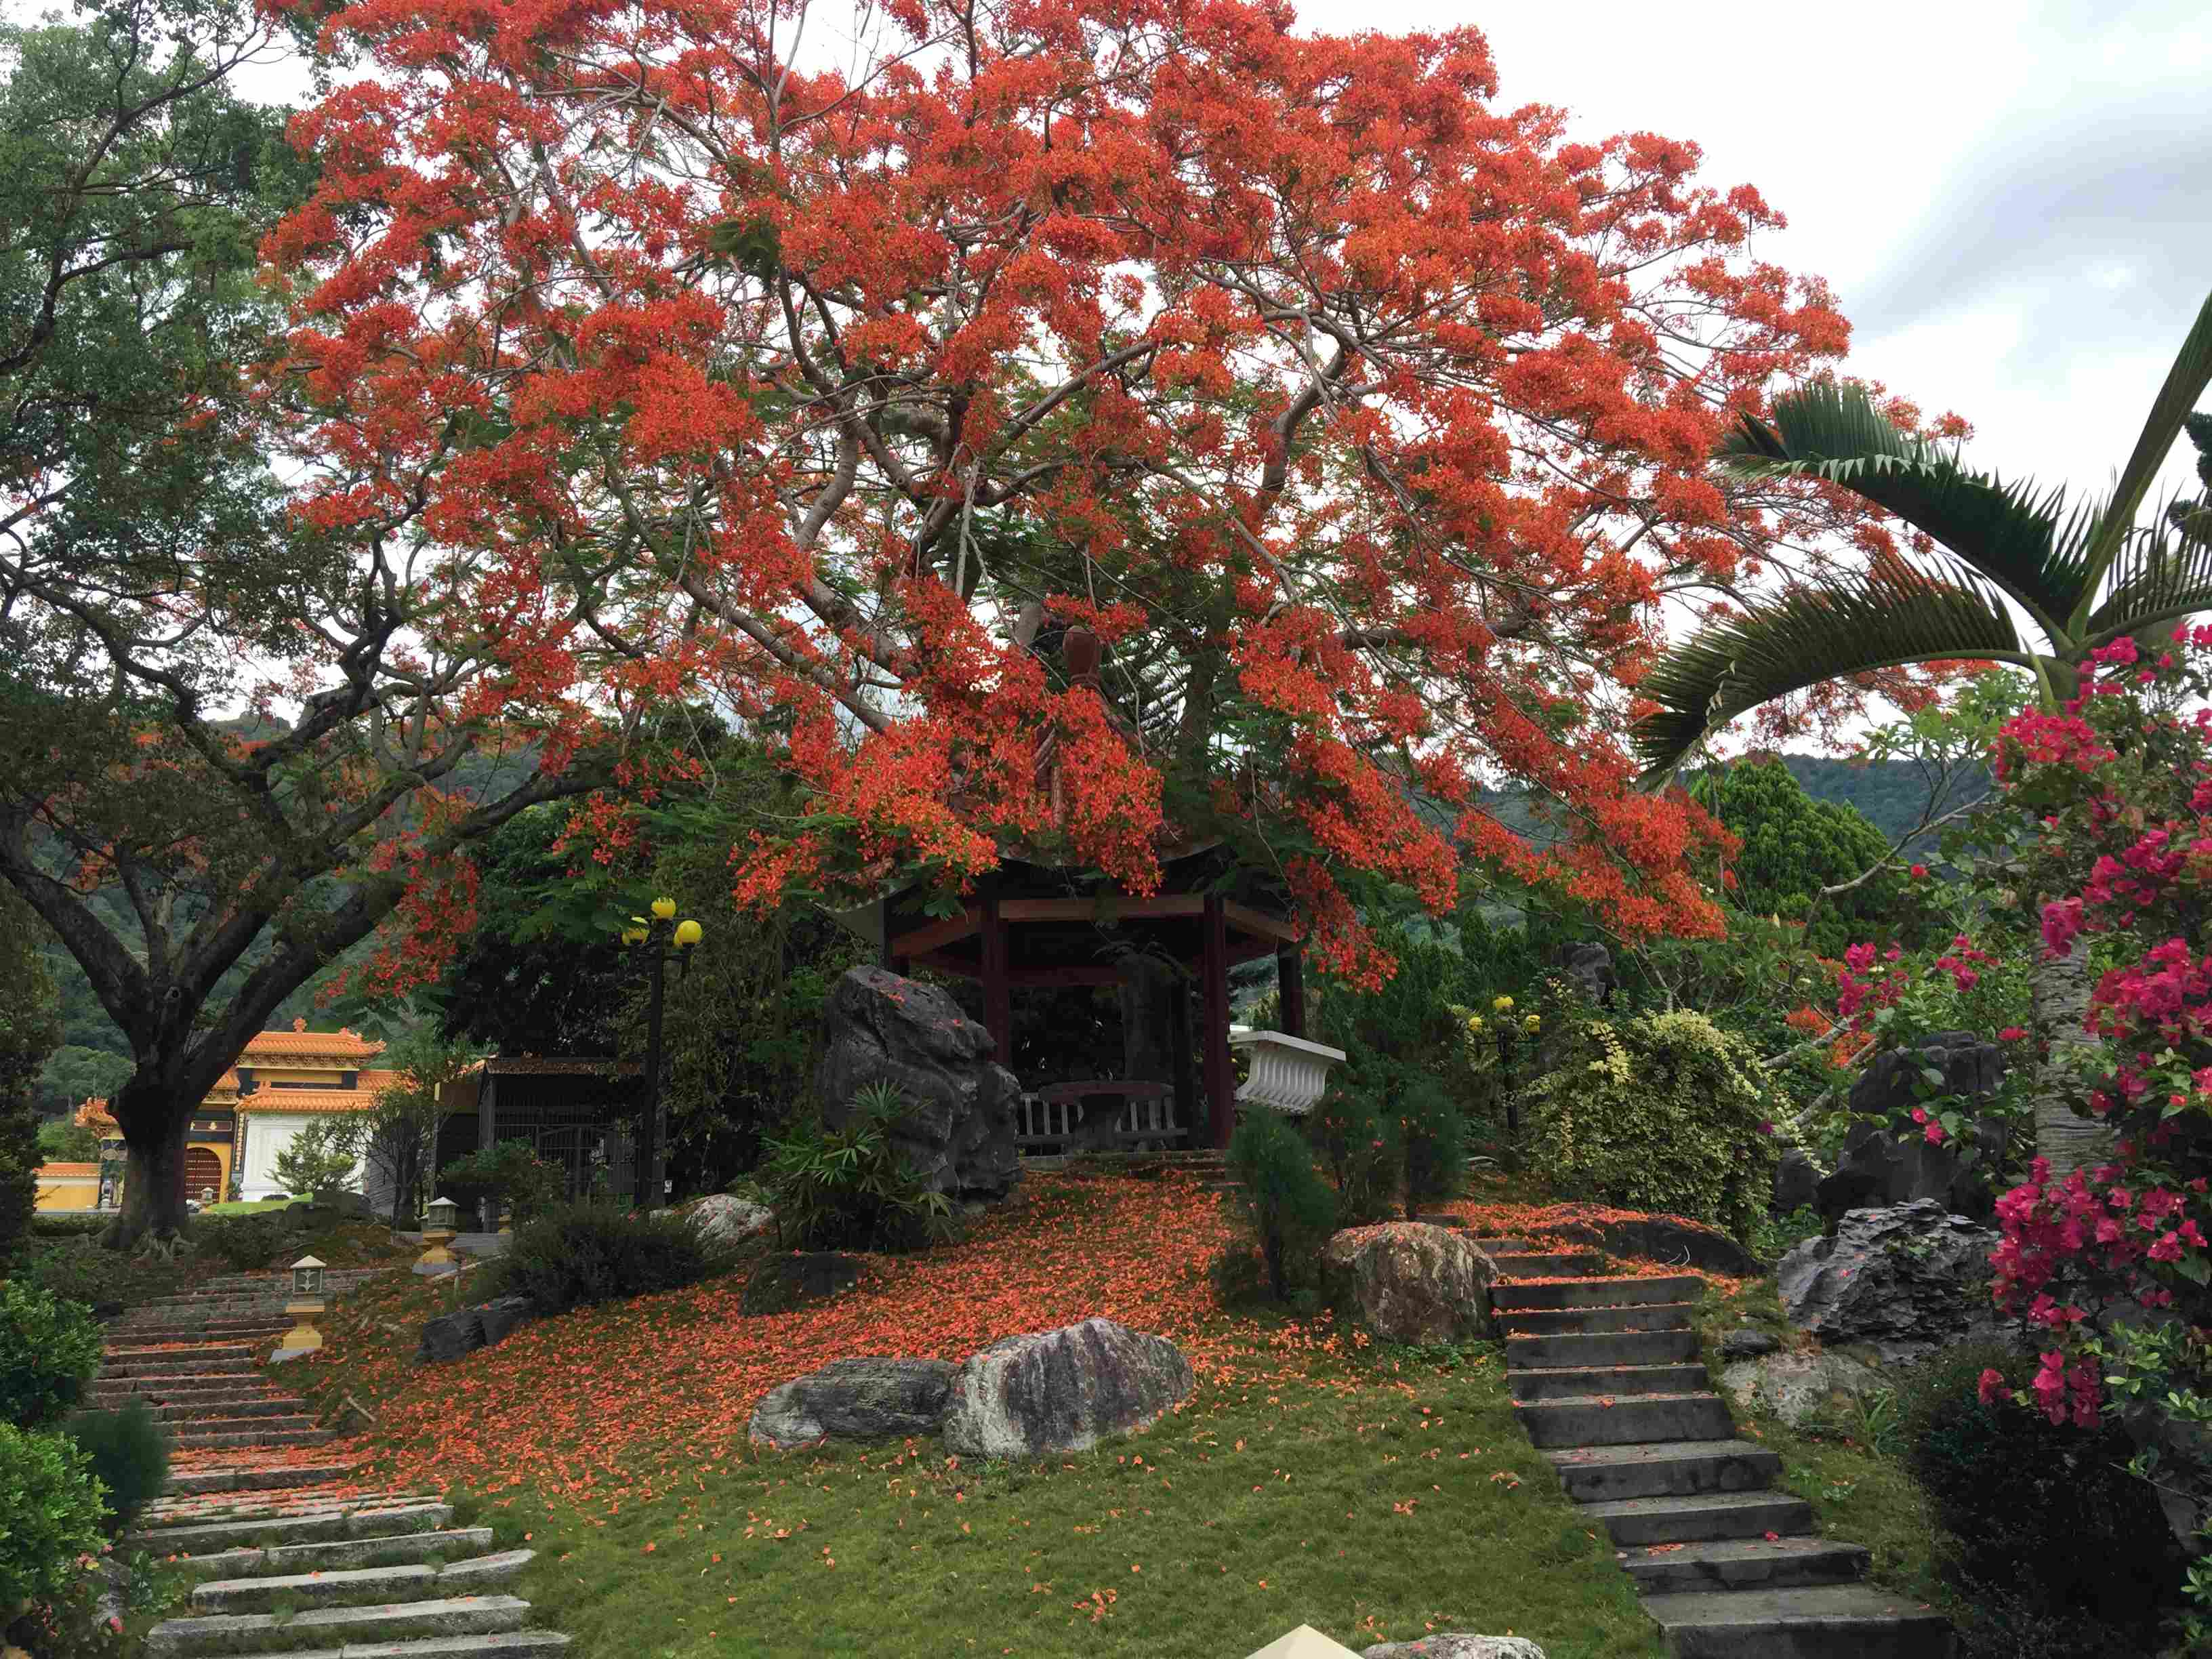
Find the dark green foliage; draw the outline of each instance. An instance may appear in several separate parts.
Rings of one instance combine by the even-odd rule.
[[[436,1176],[437,1195],[446,1197],[462,1207],[465,1218],[473,1218],[477,1204],[488,1200],[510,1206],[517,1225],[535,1219],[559,1202],[564,1192],[561,1172],[538,1158],[531,1142],[510,1139],[450,1163]]]
[[[40,1156],[47,1162],[95,1162],[100,1155],[100,1139],[92,1129],[66,1119],[49,1119],[38,1125],[37,1145]]]
[[[767,1157],[757,1174],[776,1213],[783,1243],[796,1249],[890,1250],[919,1248],[945,1234],[951,1222],[951,1205],[945,1196],[927,1187],[891,1143],[888,1127],[900,1109],[896,1091],[881,1086],[860,1091],[847,1122],[839,1129],[806,1122],[781,1136],[766,1137]]]
[[[2083,1622],[2073,1653],[2137,1655],[2152,1651],[2160,1613],[2177,1601],[2182,1560],[2152,1491],[2125,1469],[2135,1450],[2124,1431],[2108,1421],[2092,1430],[2052,1425],[2039,1413],[2002,1398],[1986,1406],[1978,1398],[1978,1378],[1985,1367],[2002,1373],[2008,1391],[2026,1387],[2036,1362],[2000,1345],[1978,1344],[1951,1350],[1915,1370],[1899,1392],[1907,1468],[1928,1496],[1949,1542],[1942,1570],[1968,1599],[1989,1605],[1990,1627],[1966,1650],[1987,1655],[2050,1650],[2004,1648],[2004,1633],[2042,1618],[2056,1625]]]
[[[43,1160],[33,1092],[40,1070],[61,1037],[53,984],[43,968],[37,949],[39,925],[30,910],[10,893],[0,891],[0,1264],[4,1264],[25,1231],[35,1207],[35,1170]]]
[[[1271,1291],[1277,1300],[1288,1300],[1295,1285],[1302,1287],[1316,1278],[1319,1254],[1336,1224],[1337,1197],[1315,1169],[1313,1147],[1277,1113],[1261,1108],[1247,1111],[1231,1139],[1227,1155],[1228,1167],[1239,1182],[1247,1218],[1258,1240]]]
[[[97,1553],[100,1546],[101,1496],[88,1461],[65,1436],[25,1431],[0,1420],[0,1609],[12,1615],[20,1603],[62,1593],[79,1576],[76,1563],[79,1555]]]
[[[276,1211],[268,1212],[203,1218],[194,1227],[194,1241],[201,1249],[218,1255],[234,1271],[257,1272],[272,1266],[294,1239]]]
[[[1326,1094],[1308,1121],[1308,1131],[1337,1191],[1339,1226],[1351,1227],[1374,1224],[1394,1218],[1399,1163],[1395,1120],[1385,1116],[1378,1095],[1348,1066],[1339,1066],[1332,1072]]]
[[[140,1398],[117,1410],[84,1410],[69,1418],[64,1432],[82,1450],[105,1491],[109,1534],[115,1535],[128,1528],[145,1505],[161,1493],[167,1476],[173,1438],[146,1401]]]
[[[708,1247],[695,1229],[672,1218],[653,1219],[607,1206],[586,1204],[561,1206],[514,1231],[507,1249],[490,1265],[485,1296],[526,1295],[542,1313],[556,1314],[583,1305],[681,1288],[722,1270],[729,1264],[724,1254]]]
[[[1396,1115],[1401,1187],[1407,1219],[1410,1220],[1463,1191],[1467,1157],[1465,1125],[1461,1109],[1434,1075],[1402,1067],[1392,1079],[1389,1097]]]
[[[100,1361],[100,1329],[83,1304],[62,1300],[19,1278],[0,1282],[0,1421],[33,1431],[57,1424],[76,1407]]]
[[[1680,1011],[1621,1019],[1580,1018],[1558,1034],[1553,1068],[1522,1092],[1529,1169],[1561,1196],[1684,1217],[1716,1225],[1748,1245],[1766,1214],[1778,1152],[1764,1127],[1771,1108],[1756,1055],[1698,1012]]]
[[[1812,799],[1780,761],[1744,762],[1703,774],[1691,781],[1690,793],[1742,842],[1741,848],[1729,867],[1735,885],[1725,895],[1730,905],[1750,915],[1807,921],[1806,943],[1823,956],[1837,957],[1855,940],[1889,943],[1911,920],[1910,883],[1903,872],[1885,872],[1847,892],[1824,897],[1821,889],[1850,881],[1884,862],[1891,851],[1886,836],[1855,809]]]
[[[343,1189],[355,1175],[357,1159],[348,1124],[336,1115],[313,1118],[297,1131],[287,1146],[275,1158],[272,1172],[278,1185],[297,1197]]]

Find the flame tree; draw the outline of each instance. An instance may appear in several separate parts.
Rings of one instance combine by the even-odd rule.
[[[315,195],[268,244],[298,281],[289,368],[323,413],[344,478],[314,506],[334,526],[419,497],[426,532],[478,554],[512,605],[588,592],[584,627],[637,684],[697,684],[775,731],[811,800],[802,820],[742,849],[737,894],[860,890],[920,872],[952,888],[1017,845],[1146,889],[1170,840],[1224,839],[1291,887],[1325,966],[1364,980],[1389,970],[1357,911],[1384,889],[1445,908],[1469,872],[1552,889],[1626,936],[1720,930],[1687,861],[1718,832],[1680,793],[1638,794],[1621,732],[1669,599],[1702,606],[1762,567],[1777,537],[1864,528],[1848,503],[1736,496],[1704,464],[1731,421],[1842,353],[1848,332],[1824,287],[1751,257],[1753,234],[1781,222],[1753,190],[1697,185],[1695,147],[1646,135],[1569,143],[1559,110],[1502,107],[1480,35],[1305,37],[1280,4],[1102,0],[811,9],[801,3],[361,0],[317,12],[324,46],[370,66],[295,126],[323,167]],[[1530,851],[1480,808],[1496,786],[1534,791],[1568,832],[1551,851]],[[1102,674],[1072,672],[1055,641],[1080,627],[1108,645]]]

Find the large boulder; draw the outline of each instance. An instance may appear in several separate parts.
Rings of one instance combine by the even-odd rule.
[[[1771,1206],[1773,1213],[1784,1216],[1816,1203],[1823,1173],[1819,1164],[1802,1148],[1792,1146],[1782,1148],[1778,1164]]]
[[[830,1298],[856,1286],[861,1265],[857,1258],[834,1252],[806,1252],[772,1257],[762,1262],[749,1277],[740,1307],[745,1315],[777,1315]]]
[[[993,1059],[994,1039],[983,1027],[967,1018],[947,993],[874,967],[848,969],[833,988],[824,1007],[823,1054],[815,1079],[825,1122],[836,1128],[848,1121],[857,1091],[885,1082],[898,1089],[907,1105],[890,1132],[892,1141],[933,1188],[966,1196],[1003,1197],[1019,1176],[1015,1111],[1021,1087],[1012,1073]]]
[[[785,1450],[829,1438],[870,1440],[938,1433],[949,1406],[957,1367],[947,1361],[923,1358],[867,1357],[838,1360],[769,1391],[755,1409],[749,1426],[749,1438]]]
[[[1498,1277],[1496,1266],[1462,1233],[1430,1224],[1395,1222],[1340,1231],[1330,1239],[1323,1252],[1322,1276],[1332,1299],[1376,1336],[1389,1341],[1418,1344],[1443,1343],[1487,1334],[1491,1325],[1490,1290]]]
[[[1894,1378],[1879,1367],[1846,1352],[1825,1350],[1808,1352],[1776,1352],[1734,1361],[1722,1367],[1721,1386],[1740,1407],[1769,1411],[1795,1428],[1821,1419],[1832,1419],[1854,1399],[1893,1385]]]
[[[705,1242],[719,1245],[734,1245],[773,1230],[777,1223],[774,1211],[763,1205],[725,1193],[705,1196],[682,1211],[674,1212],[688,1222]]]
[[[1973,1117],[1964,1138],[1981,1152],[1975,1169],[1963,1168],[1957,1143],[1929,1144],[1918,1136],[1900,1139],[1893,1127],[1893,1115],[1919,1107],[1923,1092],[1973,1101],[1990,1098],[2002,1084],[2008,1062],[2002,1047],[1966,1031],[1932,1033],[1913,1048],[1887,1050],[1871,1060],[1850,1091],[1848,1104],[1857,1121],[1847,1135],[1834,1173],[1819,1182],[1815,1203],[1832,1224],[1850,1209],[1887,1207],[1926,1199],[1936,1200],[1952,1212],[1980,1220],[1993,1214],[1995,1195],[1980,1171],[1995,1164],[2005,1151],[2009,1132],[2000,1119]]]
[[[1999,1235],[1929,1199],[1892,1207],[1852,1211],[1843,1218],[1833,1237],[1805,1240],[1786,1255],[1777,1269],[1778,1291],[1788,1317],[1828,1345],[1864,1344],[1887,1363],[1909,1361],[1965,1340],[1993,1334],[1996,1323],[1989,1297],[1990,1256]]]
[[[1619,975],[1607,947],[1601,942],[1589,941],[1569,944],[1560,954],[1558,972],[1583,998],[1600,1007],[1610,1006],[1619,985]]]
[[[1096,1316],[1057,1330],[1005,1338],[970,1356],[957,1371],[942,1431],[945,1448],[957,1455],[1022,1459],[1085,1450],[1108,1435],[1145,1426],[1188,1397],[1194,1382],[1191,1366],[1172,1342]]]
[[[481,1311],[470,1306],[431,1319],[422,1327],[416,1358],[418,1363],[442,1363],[456,1360],[485,1346],[485,1334]]]
[[[509,1295],[498,1297],[482,1305],[477,1310],[485,1346],[496,1346],[520,1326],[536,1316],[537,1310],[530,1297],[520,1295]]]
[[[1360,1659],[1546,1659],[1541,1648],[1526,1638],[1441,1632],[1411,1641],[1378,1643],[1364,1650]]]

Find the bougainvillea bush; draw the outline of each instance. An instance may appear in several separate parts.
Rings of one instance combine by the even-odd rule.
[[[1754,1053],[1698,1012],[1684,1010],[1615,1020],[1588,1017],[1569,1021],[1553,1067],[1524,1090],[1522,1097],[1529,1169],[1560,1194],[1704,1220],[1747,1243],[1767,1211],[1777,1158],[1767,1093]]]
[[[2054,1180],[2044,1160],[1997,1205],[2003,1240],[1994,1255],[1996,1296],[2042,1336],[2039,1366],[2021,1398],[2052,1420],[2092,1425],[2109,1408],[2160,1423],[2148,1465],[2197,1438],[2172,1426],[2212,1421],[2212,1356],[2203,1335],[2212,1319],[2212,957],[2204,954],[2205,880],[2212,858],[2212,628],[2182,629],[2154,655],[2125,637],[2102,647],[2080,691],[2059,713],[2027,712],[2004,728],[1996,761],[2008,803],[2033,810],[2042,823],[2029,871],[2047,949],[2077,952],[2102,935],[2121,961],[2096,979],[2087,1022],[2097,1042],[2074,1049],[2084,1107],[2113,1132],[2111,1159]],[[2007,1386],[1994,1370],[1984,1381],[1992,1398]],[[2131,1308],[2146,1316],[2121,1323],[2106,1316]]]

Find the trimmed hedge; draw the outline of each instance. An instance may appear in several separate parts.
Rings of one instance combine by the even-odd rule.
[[[4,1495],[4,1524],[0,1524],[0,1609],[11,1614],[20,1604],[60,1594],[78,1578],[77,1558],[101,1549],[102,1494],[88,1459],[70,1440],[58,1434],[29,1432],[0,1421],[0,1495]]]
[[[0,1282],[0,1422],[32,1431],[57,1424],[76,1407],[100,1361],[100,1333],[88,1308],[15,1279]]]

